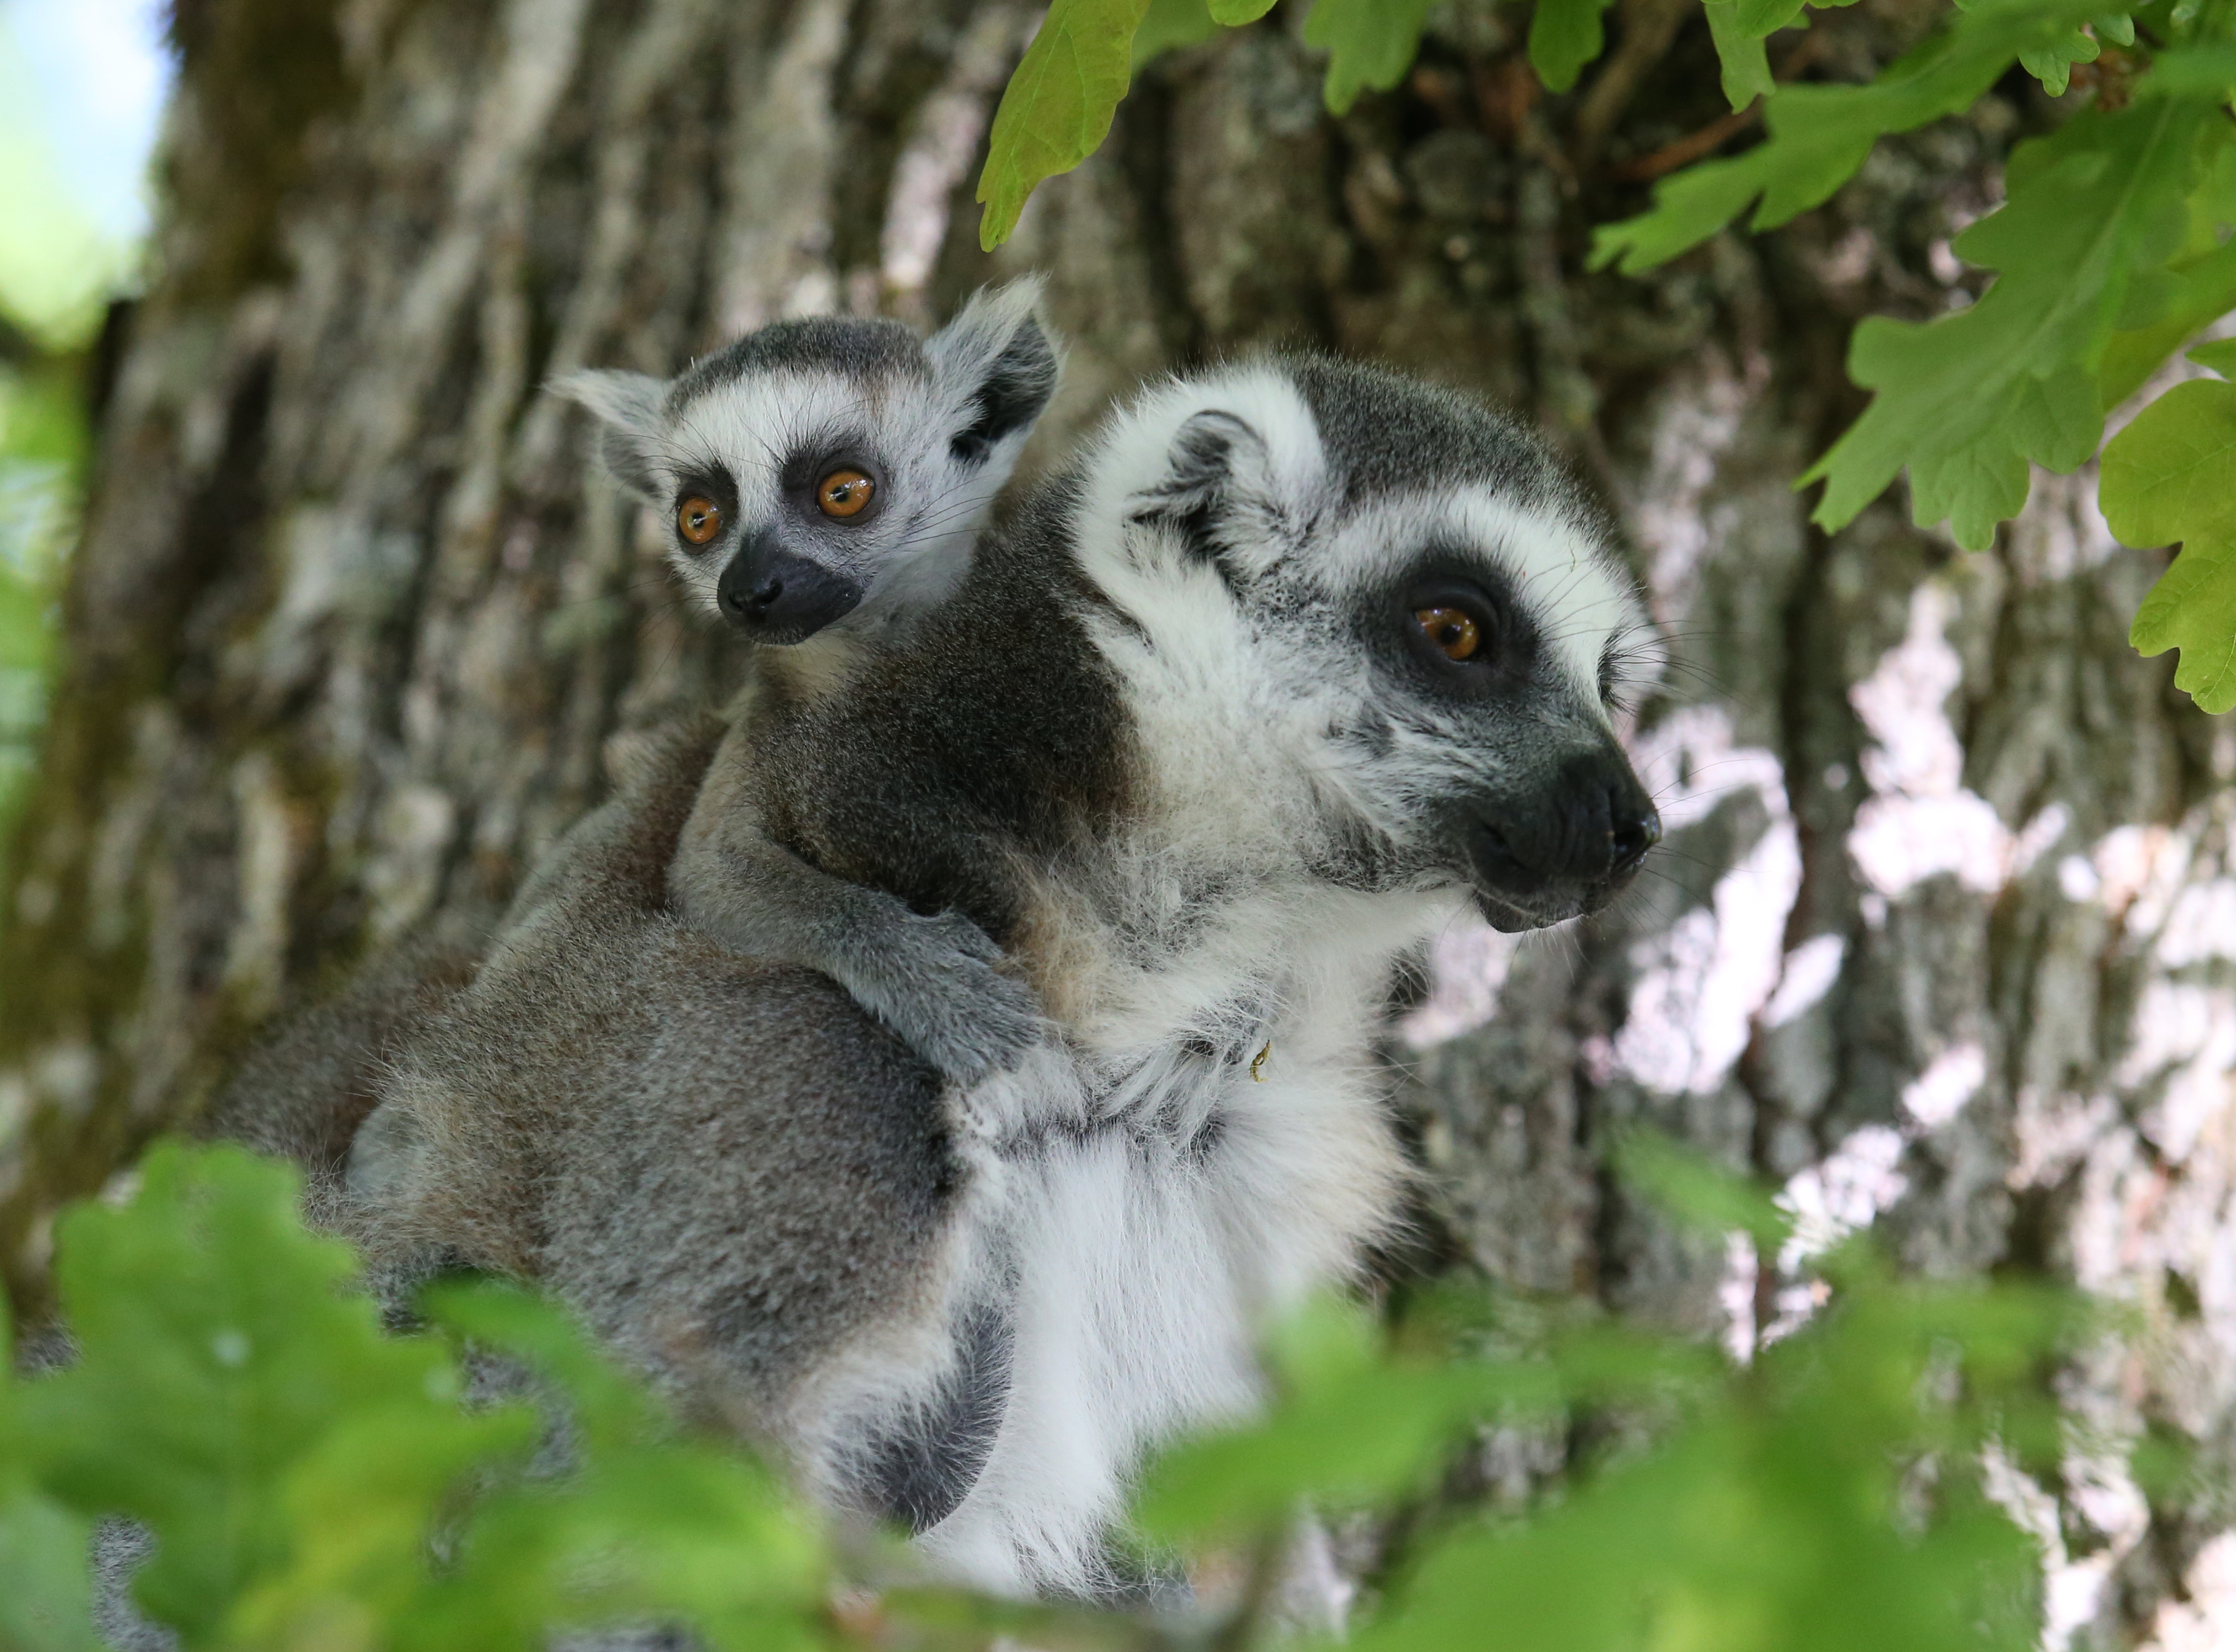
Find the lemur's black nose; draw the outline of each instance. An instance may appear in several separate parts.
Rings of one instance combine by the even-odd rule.
[[[1640,868],[1647,854],[1661,839],[1661,827],[1657,811],[1641,797],[1634,806],[1619,800],[1611,812],[1610,845],[1613,853],[1611,873],[1618,879],[1628,879]]]
[[[743,543],[718,582],[717,602],[725,617],[760,642],[780,644],[801,642],[852,610],[862,600],[862,587],[837,570],[778,548],[767,536],[755,536]]]
[[[1544,893],[1558,884],[1604,887],[1628,882],[1661,834],[1658,814],[1624,759],[1612,749],[1570,757],[1549,781],[1500,799],[1476,818],[1470,833],[1470,852],[1478,874],[1492,890],[1521,897]]]

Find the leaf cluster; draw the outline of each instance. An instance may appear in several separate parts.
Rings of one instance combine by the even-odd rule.
[[[1766,48],[1771,35],[1810,24],[1807,0],[1703,0],[1726,96],[1735,111],[1759,104],[1765,139],[1739,155],[1695,161],[1661,182],[1647,213],[1598,228],[1591,261],[1639,275],[1739,223],[1764,233],[1824,202],[1856,174],[1880,139],[1963,113],[2016,68],[2062,96],[2077,64],[2105,63],[2097,104],[2014,152],[2005,175],[2005,203],[1952,242],[1956,256],[1996,278],[1976,300],[1926,322],[1872,316],[1854,331],[1848,372],[1874,396],[1865,411],[1796,483],[1825,484],[1812,518],[1828,531],[1842,527],[1906,472],[1917,523],[1947,523],[1959,545],[1982,549],[2027,500],[2031,465],[2070,472],[2096,454],[2106,418],[2187,340],[2236,306],[2235,5],[2217,0],[1958,0],[1924,42],[1863,84],[1776,82]],[[1271,0],[1056,0],[999,109],[979,194],[988,248],[1009,235],[1033,186],[1079,163],[1102,142],[1135,65],[1159,50],[1257,19]],[[2188,550],[2137,616],[2131,640],[2143,652],[2185,651],[2177,680],[2209,712],[2236,708],[2236,602],[2227,556],[2217,540]],[[1365,89],[1395,87],[1417,54],[1429,0],[1311,0],[1302,38],[1328,56],[1325,98],[1340,114]],[[1603,0],[1534,0],[1527,56],[1545,88],[1566,92],[1604,49]],[[2206,394],[2190,394],[2163,416],[2138,422],[2129,453],[2165,437],[2186,453],[2212,441]],[[2171,518],[2145,511],[2112,511],[2129,541]]]
[[[427,1300],[430,1331],[386,1334],[346,1247],[301,1227],[293,1174],[235,1150],[163,1145],[152,1153],[128,1203],[80,1205],[57,1231],[57,1284],[75,1351],[66,1368],[0,1389],[0,1647],[54,1652],[92,1647],[87,1546],[96,1519],[127,1516],[152,1534],[155,1551],[131,1582],[136,1606],[194,1649],[388,1648],[401,1652],[540,1652],[555,1629],[685,1624],[709,1648],[777,1649],[819,1641],[827,1563],[823,1540],[766,1471],[729,1446],[689,1438],[550,1306],[490,1284],[438,1290]]]
[[[707,1648],[978,1646],[1003,1633],[1050,1646],[1241,1645],[1270,1631],[1258,1602],[1228,1622],[1152,1622],[1112,1612],[1018,1606],[928,1589],[847,1596],[821,1528],[733,1444],[691,1437],[550,1306],[491,1284],[448,1284],[425,1298],[426,1329],[385,1333],[344,1248],[300,1227],[291,1174],[232,1150],[167,1146],[153,1153],[130,1199],[70,1211],[58,1232],[59,1282],[76,1348],[64,1367],[0,1386],[0,1648],[49,1652],[93,1649],[87,1548],[96,1519],[128,1516],[155,1540],[131,1588],[139,1608],[194,1648],[500,1652],[612,1629],[681,1630]],[[1183,1446],[1154,1466],[1136,1524],[1154,1566],[1182,1555],[1273,1554],[1299,1509],[1365,1512],[1398,1534],[1357,1638],[1390,1652],[1477,1646],[1489,1622],[1513,1649],[2018,1648],[2034,1643],[2039,1555],[1984,1493],[1983,1451],[2054,1461],[2061,1427],[2041,1381],[2046,1364],[2101,1327],[2074,1298],[2009,1286],[1904,1283],[1858,1247],[1833,1260],[1834,1307],[1744,1368],[1700,1345],[1555,1307],[1444,1288],[1390,1326],[1345,1302],[1318,1301],[1281,1326],[1268,1353],[1278,1398],[1250,1425]],[[1688,1222],[1777,1247],[1785,1220],[1760,1195],[1655,1138],[1637,1137],[1619,1155],[1623,1175]],[[1501,1429],[1582,1441],[1561,1494],[1496,1515],[1452,1491],[1454,1470]]]
[[[1735,1371],[1713,1352],[1563,1310],[1444,1301],[1389,1336],[1356,1309],[1324,1302],[1291,1327],[1275,1350],[1283,1400],[1254,1427],[1184,1448],[1159,1464],[1142,1513],[1150,1531],[1167,1543],[1269,1541],[1300,1510],[1428,1509],[1356,1640],[1371,1652],[1438,1652],[1482,1645],[1487,1624],[1511,1652],[1592,1652],[1700,1648],[1722,1651],[2031,1649],[2041,1633],[2040,1551],[1989,1495],[1989,1460],[2055,1461],[2062,1428],[2042,1376],[2059,1354],[2105,1328],[2080,1299],[2044,1287],[1898,1280],[1859,1242],[1829,1260],[1838,1293],[1820,1319]],[[1642,1137],[1621,1153],[1625,1175],[1683,1219],[1713,1232],[1736,1228],[1773,1249],[1787,1226],[1763,1196],[1665,1142]],[[1558,1492],[1523,1512],[1491,1513],[1441,1495],[1452,1465],[1502,1429],[1588,1441]]]

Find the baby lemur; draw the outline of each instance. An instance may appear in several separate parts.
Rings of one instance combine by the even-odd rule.
[[[815,656],[825,670],[901,630],[952,588],[1059,375],[1058,343],[1040,311],[1040,282],[1031,278],[977,293],[953,322],[925,341],[891,320],[815,319],[772,323],[668,380],[621,372],[578,372],[555,387],[598,414],[608,471],[668,521],[669,560],[689,596],[766,649],[817,639]],[[673,859],[676,904],[703,932],[744,952],[819,970],[839,982],[937,1071],[966,1083],[1016,1058],[1039,1023],[1029,987],[997,969],[999,950],[960,914],[919,917],[891,895],[825,876],[762,836],[747,800]],[[220,1097],[211,1128],[309,1167],[314,1210],[324,1210],[338,1168],[395,1047],[472,977],[486,948],[472,921],[453,920],[375,958],[338,997],[287,1022]],[[535,919],[550,891],[617,823],[611,806],[582,822],[517,894],[497,933]],[[358,1154],[359,1175],[376,1175],[371,1151]]]
[[[1394,1220],[1407,1175],[1371,1052],[1393,967],[1468,902],[1510,929],[1592,912],[1628,883],[1659,833],[1653,809],[1613,738],[1607,703],[1638,608],[1604,516],[1525,432],[1471,402],[1377,370],[1306,358],[1229,368],[1153,389],[979,543],[950,593],[875,642],[767,651],[738,717],[654,752],[464,991],[400,1052],[360,1149],[379,1161],[351,1217],[378,1266],[404,1270],[451,1260],[543,1280],[687,1403],[773,1440],[831,1504],[891,1514],[950,1572],[998,1589],[1092,1592],[1111,1584],[1104,1539],[1141,1454],[1176,1432],[1246,1410],[1259,1392],[1253,1346],[1269,1312],[1347,1274]],[[666,898],[683,856],[726,843],[729,820],[912,912],[955,913],[1003,944],[1048,1017],[1014,1067],[946,1084],[826,976],[723,945]]]
[[[893,321],[812,320],[769,326],[664,384],[634,373],[580,372],[557,387],[600,415],[606,464],[619,481],[672,518],[671,559],[695,595],[762,644],[792,644],[788,678],[836,682],[957,585],[989,510],[1056,386],[1060,365],[1052,331],[1038,313],[1039,281],[1029,279],[977,294],[957,319],[924,343]],[[747,956],[809,967],[832,977],[946,1078],[967,1084],[1016,1061],[1040,1024],[1029,988],[998,971],[998,949],[959,911],[917,914],[890,892],[826,875],[770,839],[753,794],[727,766],[674,858],[669,881],[679,912],[700,931]]]

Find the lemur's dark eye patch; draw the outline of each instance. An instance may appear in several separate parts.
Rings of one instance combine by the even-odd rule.
[[[1483,626],[1463,609],[1452,605],[1437,605],[1417,609],[1412,616],[1430,645],[1451,661],[1464,661],[1475,656],[1482,644]]]
[[[817,485],[818,505],[825,516],[845,520],[858,516],[869,505],[876,491],[876,482],[861,470],[844,466],[825,475]]]
[[[714,501],[702,495],[692,495],[680,502],[676,513],[677,529],[683,539],[693,546],[706,546],[719,536],[722,524],[722,510]]]
[[[1402,643],[1403,652],[1425,671],[1438,692],[1470,695],[1496,693],[1516,686],[1529,677],[1535,654],[1535,635],[1525,612],[1518,609],[1498,572],[1461,565],[1458,556],[1424,556],[1422,567],[1394,591],[1394,610],[1378,622],[1382,637]]]

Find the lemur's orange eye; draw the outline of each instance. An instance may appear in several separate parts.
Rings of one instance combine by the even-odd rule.
[[[825,476],[818,485],[819,505],[825,516],[842,519],[854,517],[868,506],[875,491],[875,482],[862,471],[844,467]]]
[[[702,496],[692,496],[683,500],[677,508],[676,517],[678,530],[686,542],[694,546],[703,546],[712,542],[720,532],[722,523],[721,510],[714,502]]]
[[[1476,655],[1481,644],[1481,629],[1476,618],[1459,608],[1437,605],[1415,611],[1414,618],[1433,647],[1455,661],[1464,661]]]

